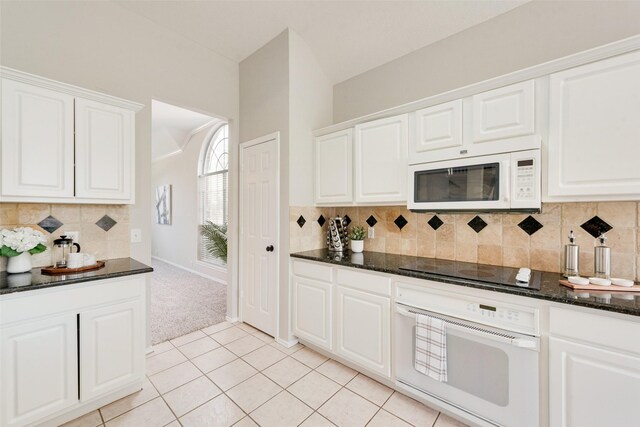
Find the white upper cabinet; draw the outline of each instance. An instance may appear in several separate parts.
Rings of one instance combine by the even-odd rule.
[[[640,52],[634,52],[552,74],[550,80],[547,192],[552,200],[615,200],[635,198],[640,194],[640,169],[637,164],[640,152]]]
[[[361,124],[355,126],[355,202],[360,203],[406,203],[408,156],[408,114],[381,119]]]
[[[315,200],[317,204],[340,203],[351,203],[353,199],[353,133],[351,128],[315,138]]]
[[[472,110],[472,143],[478,143],[495,140],[530,135],[534,133],[535,95],[535,82],[531,80],[520,83],[492,90],[475,95],[471,98]]]
[[[536,95],[536,81],[530,80],[524,82],[502,87],[468,97],[422,109],[412,113],[411,128],[412,133],[409,142],[409,164],[417,164],[430,162],[541,148],[540,136],[536,134]]]
[[[2,138],[0,142],[1,165],[0,180],[0,202],[71,203],[108,203],[129,204],[134,203],[135,176],[134,172],[135,146],[135,113],[143,105],[0,66],[2,106]]]
[[[76,141],[76,159],[75,182],[76,196],[82,198],[129,200],[132,195],[132,174],[134,166],[134,112],[126,109],[84,99],[78,98],[75,105]]]
[[[74,98],[69,95],[3,78],[1,82],[2,86],[2,130],[1,153],[2,162],[1,183],[1,193],[5,196],[38,196],[71,199],[74,195],[73,165],[74,161]]]
[[[439,151],[453,148],[456,153],[463,143],[463,104],[461,99],[450,102],[419,110],[415,112],[414,137],[409,139],[409,163],[414,164],[428,162],[433,160],[432,152],[435,150]]]

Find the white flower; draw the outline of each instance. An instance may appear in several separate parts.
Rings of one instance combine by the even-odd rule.
[[[28,227],[19,227],[12,230],[4,229],[0,231],[0,247],[5,246],[5,245],[16,251],[21,253],[32,249],[42,243],[42,244],[46,243],[46,238],[43,233]]]

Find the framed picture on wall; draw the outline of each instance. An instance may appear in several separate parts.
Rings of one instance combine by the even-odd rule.
[[[165,184],[166,185],[161,185],[156,188],[156,197],[155,201],[156,205],[156,212],[157,224],[166,225],[171,225],[171,185]]]

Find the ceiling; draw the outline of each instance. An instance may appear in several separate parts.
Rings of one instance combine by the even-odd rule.
[[[154,100],[152,100],[152,158],[154,161],[164,157],[182,152],[188,143],[192,135],[203,128],[219,122],[219,120],[203,114]]]
[[[119,5],[234,61],[240,62],[287,28],[291,28],[305,40],[330,79],[335,84],[471,27],[524,4],[530,0],[435,0],[409,1],[401,0],[379,1],[276,1],[272,0],[254,1],[199,1],[183,0],[163,1],[115,0]]]

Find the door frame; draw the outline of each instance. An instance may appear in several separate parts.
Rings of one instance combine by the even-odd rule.
[[[243,305],[244,301],[243,292],[243,223],[243,198],[242,191],[244,183],[243,171],[244,149],[250,147],[275,140],[276,146],[276,159],[275,163],[276,175],[276,179],[275,183],[276,189],[276,225],[275,248],[274,252],[276,259],[276,290],[275,325],[274,338],[278,341],[280,325],[280,217],[280,132],[277,131],[239,144],[239,165],[238,169],[239,173],[238,221],[238,317],[239,321],[243,322]]]

